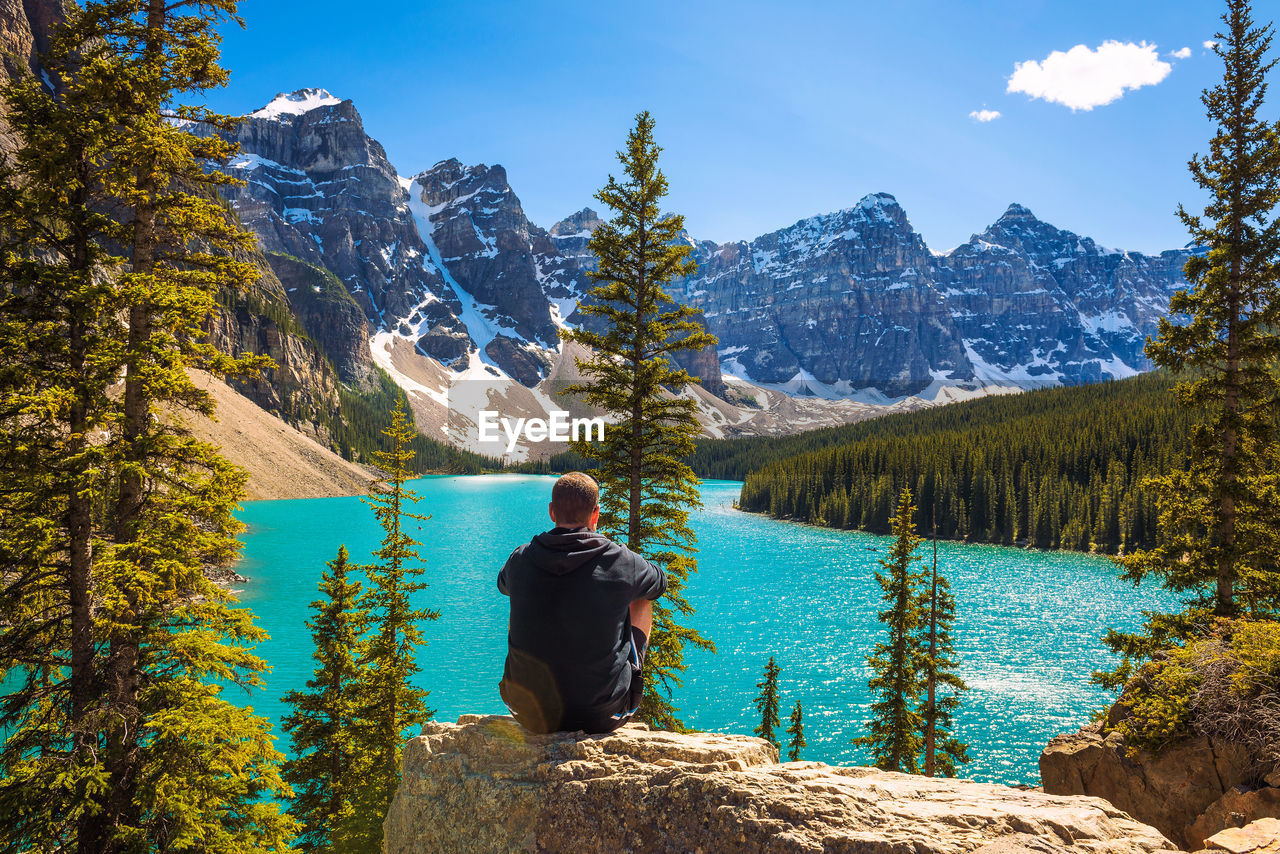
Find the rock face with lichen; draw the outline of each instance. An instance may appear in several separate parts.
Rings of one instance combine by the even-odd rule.
[[[1154,852],[1173,847],[1159,833],[1098,799],[1054,796],[1000,786],[884,772],[868,768],[836,768],[813,762],[777,763],[777,750],[763,739],[710,733],[674,734],[632,724],[604,737],[578,733],[528,734],[507,717],[467,715],[454,724],[431,722],[405,749],[402,780],[385,825],[385,852],[398,854],[457,851],[498,852],[830,852],[941,854],[1022,854]]]

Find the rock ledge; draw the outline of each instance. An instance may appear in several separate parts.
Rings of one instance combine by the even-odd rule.
[[[706,733],[678,734],[629,725],[608,736],[587,736],[581,733],[528,734],[507,717],[465,715],[455,724],[431,722],[405,749],[402,782],[385,825],[385,852],[403,854],[465,850],[471,852],[562,851],[575,852],[845,852],[899,854],[1037,854],[1155,852],[1173,848],[1159,833],[1097,798],[1059,797],[1000,786],[889,773],[867,768],[837,768],[814,762],[777,763],[777,751],[763,739]]]

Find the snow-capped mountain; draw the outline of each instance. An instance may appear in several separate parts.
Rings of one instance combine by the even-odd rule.
[[[836,418],[914,395],[936,401],[984,391],[1087,382],[1148,369],[1140,349],[1179,286],[1187,249],[1149,256],[1112,250],[1038,220],[1026,208],[1013,204],[992,226],[947,254],[933,254],[892,195],[876,193],[843,211],[816,216],[753,240],[721,244],[692,241],[698,272],[673,287],[673,296],[698,310],[719,341],[718,353],[694,354],[685,366],[721,395],[720,369],[736,384],[735,400],[766,390],[858,403]],[[369,137],[353,104],[316,88],[280,95],[244,119],[235,136],[242,148],[229,167],[247,183],[228,194],[243,219],[281,268],[297,259],[333,273],[362,311],[367,328],[344,320],[341,329],[404,385],[440,404],[452,383],[465,379],[508,378],[535,392],[566,370],[558,330],[583,321],[576,308],[591,286],[587,273],[595,265],[586,243],[601,220],[587,207],[545,230],[528,220],[503,168],[445,160],[409,177],[397,173],[377,141]],[[800,429],[732,406],[716,417],[725,430]]]
[[[936,386],[1025,388],[1123,377],[1151,368],[1141,351],[1175,289],[1185,284],[1180,272],[1191,251],[1173,250],[1154,257],[1108,249],[1036,219],[1028,209],[1014,203],[994,225],[947,254],[932,254],[892,195],[877,192],[844,211],[813,217],[749,242],[698,245],[699,271],[679,288],[679,298],[703,310],[729,374],[799,393],[896,397],[924,392]]]
[[[522,384],[532,386],[545,377],[559,348],[559,330],[579,299],[586,280],[575,258],[561,256],[550,234],[527,220],[502,166],[465,166],[455,159],[445,160],[404,182],[412,212],[431,253],[431,259],[463,302],[462,320],[474,348]],[[430,355],[437,355],[429,346],[422,349]]]
[[[919,392],[939,374],[958,384],[974,379],[957,329],[949,320],[944,298],[935,286],[933,257],[892,196],[877,193],[846,210],[805,219],[790,227],[747,242],[697,245],[698,272],[677,290],[677,298],[704,311],[710,329],[719,339],[719,350],[729,374],[798,392],[849,394],[871,388],[891,397]]]
[[[396,171],[379,143],[367,135],[354,105],[317,88],[282,94],[241,121],[235,138],[241,150],[229,163],[229,171],[246,183],[230,191],[232,202],[247,226],[256,232],[265,251],[288,254],[330,270],[342,281],[373,323],[385,325],[409,316],[429,298],[454,303],[450,313],[457,314],[456,300],[434,264],[424,262],[428,255]]]
[[[1147,337],[1154,332],[1174,290],[1185,285],[1181,271],[1192,252],[1174,249],[1154,256],[1105,248],[1091,240],[1040,221],[1027,208],[1014,203],[991,227],[937,260],[937,281],[977,378],[985,383],[1025,386],[1087,383],[1128,376],[1152,367],[1141,351]]]

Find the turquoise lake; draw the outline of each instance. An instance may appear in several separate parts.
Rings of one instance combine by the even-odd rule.
[[[697,627],[717,644],[717,654],[690,651],[685,683],[675,697],[686,724],[697,729],[749,734],[759,720],[752,701],[769,655],[781,665],[782,718],[798,698],[803,704],[808,747],[801,758],[860,765],[868,758],[849,741],[862,733],[869,706],[865,658],[880,635],[879,592],[873,574],[889,538],[780,522],[732,509],[741,484],[711,480],[703,485],[704,508],[693,519],[699,538],[699,572],[688,587]],[[1136,627],[1144,609],[1167,608],[1173,600],[1155,587],[1135,588],[1121,581],[1107,558],[943,542],[938,546],[940,571],[950,579],[957,604],[956,644],[968,690],[956,727],[974,757],[961,775],[983,782],[1038,783],[1038,755],[1050,737],[1080,727],[1109,695],[1089,684],[1089,673],[1114,661],[1099,640],[1108,627]],[[512,549],[550,526],[546,513],[552,477],[504,476],[427,477],[411,484],[424,498],[417,508],[432,518],[417,525],[427,568],[422,603],[441,611],[440,620],[425,625],[426,647],[420,650],[421,678],[438,719],[453,720],[462,713],[506,713],[496,689],[505,657],[507,601],[495,588],[496,574]],[[239,594],[272,637],[257,649],[272,665],[264,689],[239,699],[279,723],[284,692],[302,687],[313,669],[310,634],[305,625],[324,564],[345,543],[355,561],[365,560],[381,537],[371,512],[358,498],[248,502],[239,515],[248,525],[239,572],[249,578]]]

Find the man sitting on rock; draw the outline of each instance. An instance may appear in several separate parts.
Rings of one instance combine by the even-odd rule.
[[[641,671],[652,622],[652,601],[664,593],[667,581],[663,571],[639,555],[595,532],[600,510],[598,485],[592,477],[578,471],[561,476],[553,486],[549,512],[555,527],[514,550],[497,577],[498,591],[510,597],[509,648],[499,693],[520,724],[534,732],[574,731],[605,733],[616,729],[635,713],[643,693]]]

